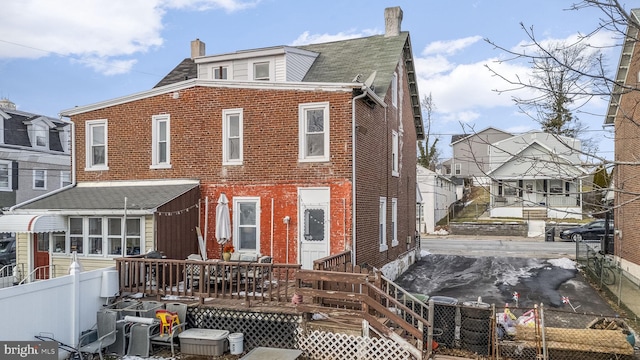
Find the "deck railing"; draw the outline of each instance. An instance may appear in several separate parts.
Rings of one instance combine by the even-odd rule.
[[[266,263],[210,260],[211,261],[159,259],[154,259],[139,257],[116,258],[116,268],[119,274],[120,293],[142,293],[149,296],[163,297],[170,296],[197,297],[202,304],[206,298],[243,299],[251,301],[275,303],[289,302],[293,296],[295,272],[302,266],[298,264],[274,264]]]

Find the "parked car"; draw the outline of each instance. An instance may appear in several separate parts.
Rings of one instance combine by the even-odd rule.
[[[6,238],[4,239],[0,239],[0,266],[8,265],[16,263],[16,242],[15,238]]]
[[[605,232],[605,220],[596,220],[589,223],[577,227],[564,230],[560,232],[560,238],[566,240],[576,241],[585,240],[600,240],[604,236]],[[612,220],[609,224],[609,234],[613,237],[613,223]]]

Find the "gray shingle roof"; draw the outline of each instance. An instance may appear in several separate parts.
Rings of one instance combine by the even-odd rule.
[[[11,117],[8,119],[4,119],[0,116],[0,121],[4,121],[4,143],[7,145],[13,145],[25,147],[33,147],[30,140],[25,122],[31,120],[38,118],[45,118],[52,123],[56,124],[57,128],[50,129],[49,134],[49,150],[53,151],[62,152],[64,151],[61,141],[59,128],[70,126],[67,123],[61,122],[57,119],[45,116],[29,113],[23,111],[1,108],[0,110]]]
[[[387,37],[380,35],[325,43],[300,46],[298,48],[319,53],[320,54],[304,78],[304,82],[337,82],[347,83],[352,82],[357,75],[361,75],[360,81],[364,82],[372,73],[376,72],[376,76],[372,85],[375,93],[379,96],[384,97],[391,82],[392,75],[403,54],[403,49],[408,37],[408,32],[403,32],[398,36]]]
[[[186,58],[179,64],[170,72],[158,83],[153,87],[155,88],[190,79],[197,78],[197,66],[192,58]]]
[[[18,209],[31,210],[117,210],[124,209],[124,198],[127,197],[127,209],[134,210],[152,210],[174,199],[192,189],[199,186],[197,183],[161,185],[154,185],[147,182],[143,185],[107,186],[77,186],[20,207]]]

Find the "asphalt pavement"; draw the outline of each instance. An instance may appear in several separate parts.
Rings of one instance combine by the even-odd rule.
[[[451,236],[426,237],[421,239],[422,258],[395,281],[409,292],[433,296],[445,296],[455,298],[460,302],[473,301],[481,296],[483,302],[492,303],[501,306],[507,303],[514,305],[514,292],[519,294],[519,307],[529,307],[542,303],[546,307],[571,311],[570,306],[563,302],[563,298],[568,298],[573,306],[578,306],[581,312],[611,316],[615,316],[615,312],[601,296],[593,289],[576,268],[575,260],[575,244],[571,242],[545,242],[543,238],[483,237],[467,237]]]

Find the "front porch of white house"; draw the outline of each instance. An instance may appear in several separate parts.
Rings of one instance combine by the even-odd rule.
[[[581,180],[577,179],[568,180],[556,179],[523,179],[517,180],[510,179],[506,180],[493,180],[491,184],[490,217],[511,218],[527,218],[565,219],[569,218],[582,219],[582,199],[580,190],[582,186]]]

